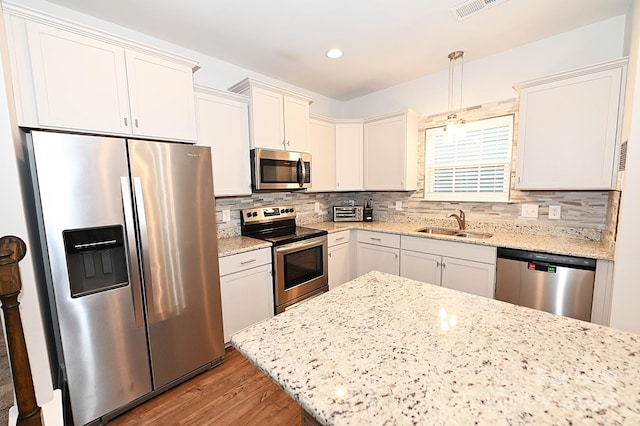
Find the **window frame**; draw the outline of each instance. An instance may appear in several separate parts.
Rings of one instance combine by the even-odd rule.
[[[444,125],[425,128],[425,140],[424,155],[425,153],[423,201],[466,202],[510,202],[511,184],[511,174],[513,167],[513,157],[515,129],[515,113],[507,113],[494,116],[480,118],[476,120],[466,122],[463,126],[467,129],[475,130],[481,122],[485,122],[489,120],[494,120],[495,124],[479,128],[484,129],[509,125],[509,142],[506,147],[507,151],[505,160],[495,161],[484,160],[478,161],[450,163],[449,167],[489,167],[496,165],[505,166],[503,191],[499,192],[429,192],[430,186],[431,170],[434,164],[431,160],[430,149],[430,144],[435,143],[436,131],[444,132]]]

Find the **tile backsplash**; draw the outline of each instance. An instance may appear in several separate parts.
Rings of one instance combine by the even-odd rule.
[[[343,192],[327,193],[292,192],[257,193],[247,197],[226,197],[216,199],[218,230],[219,239],[240,235],[240,211],[248,208],[277,205],[296,206],[299,224],[306,224],[332,220],[332,206],[353,202],[358,205],[363,205],[365,200],[373,199],[374,221],[392,221],[444,226],[456,226],[454,219],[447,219],[446,215],[461,209],[465,211],[469,228],[513,232],[571,236],[612,243],[614,239],[620,195],[618,191],[517,191],[514,186],[517,146],[518,101],[513,99],[465,109],[459,114],[467,120],[510,114],[514,114],[514,137],[510,201],[501,203],[493,202],[447,202],[427,201],[423,200],[425,128],[441,126],[446,119],[446,113],[420,119],[418,151],[418,190],[409,192]],[[520,213],[522,204],[539,204],[539,219],[521,218]],[[551,205],[561,205],[561,219],[548,219],[548,210]],[[222,210],[231,210],[231,219],[227,222],[222,222]],[[397,201],[402,202],[402,210],[396,210]],[[315,212],[315,202],[319,203],[319,213]]]

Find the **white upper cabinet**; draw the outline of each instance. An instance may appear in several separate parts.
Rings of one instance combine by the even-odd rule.
[[[154,138],[159,137],[179,140],[181,139],[195,141],[197,137],[195,122],[195,110],[193,88],[193,80],[191,68],[154,56],[135,51],[127,50],[126,55],[127,73],[129,85],[129,95],[134,135]]]
[[[198,64],[194,61],[127,40],[41,14],[33,16],[13,4],[4,8],[8,36],[14,94],[19,124],[24,127],[35,127],[105,134],[110,134],[194,142],[196,138],[192,69]]]
[[[309,106],[313,99],[303,95],[259,81],[247,78],[228,89],[233,92],[240,93],[249,97],[249,108],[251,148],[265,148],[269,149],[308,152],[309,148],[308,140],[309,124]]]
[[[333,120],[317,116],[312,116],[309,121],[309,151],[312,156],[312,163],[311,176],[312,186],[309,191],[333,191],[335,187],[336,154],[335,149],[335,127]]]
[[[197,85],[195,89],[196,117],[198,136],[198,144],[211,147],[212,153],[214,184],[215,197],[228,196],[251,195],[249,148],[248,99],[244,96]]]
[[[402,190],[407,191],[417,189],[418,165],[418,122],[420,114],[412,109],[403,112],[376,117],[366,120],[364,124],[364,189],[385,191],[392,190]]]
[[[127,79],[124,48],[37,23],[29,22],[27,26],[29,53],[32,68],[33,88],[38,119],[37,124],[47,127],[75,129],[126,134],[130,134]]]
[[[617,161],[621,128],[627,58],[517,84],[516,88],[520,93],[520,113],[516,176],[516,188],[523,190],[599,190],[614,189],[617,181]]]
[[[336,183],[335,189],[339,191],[363,190],[363,120],[336,120],[335,129]]]

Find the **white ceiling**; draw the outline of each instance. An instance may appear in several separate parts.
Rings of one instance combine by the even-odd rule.
[[[451,8],[462,4],[464,0],[269,0],[48,0],[53,3],[121,25],[335,99],[345,101],[448,68],[448,52],[463,49],[466,62],[625,13],[630,7],[632,0],[506,0],[460,22],[451,14]],[[324,54],[332,46],[344,49],[344,56],[336,61],[326,58]]]

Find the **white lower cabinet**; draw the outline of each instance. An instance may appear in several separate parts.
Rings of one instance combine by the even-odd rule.
[[[409,278],[457,290],[494,299],[495,281],[496,248],[494,247],[415,237],[401,236],[401,262],[400,275]]]
[[[398,235],[359,230],[357,240],[357,271],[356,275],[360,276],[374,270],[396,275],[400,275],[400,236]]]
[[[328,237],[328,259],[329,289],[331,290],[342,284],[353,279],[352,268],[352,262],[350,238],[350,230],[331,233]]]
[[[274,315],[273,288],[271,260],[271,249],[266,248],[252,251],[220,258],[220,280],[222,307],[224,338],[225,343],[229,343],[231,335],[241,330]]]

